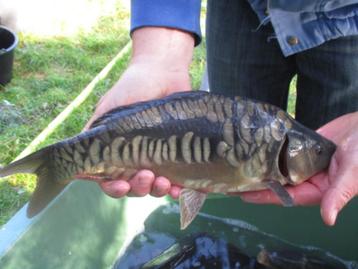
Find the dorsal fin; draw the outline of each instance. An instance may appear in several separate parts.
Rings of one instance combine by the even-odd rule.
[[[129,105],[125,106],[121,106],[113,109],[107,112],[103,115],[97,119],[91,124],[90,129],[97,127],[100,125],[105,124],[108,119],[115,115],[116,115],[122,111],[129,110],[131,109],[133,105]]]
[[[208,92],[202,91],[187,91],[181,92],[174,93],[163,98],[148,101],[144,101],[122,106],[112,109],[96,120],[94,121],[90,127],[91,129],[105,124],[109,121],[114,117],[125,116],[129,114],[144,110],[152,107],[164,104],[168,102],[176,101],[185,98],[192,98],[196,99],[208,95]]]

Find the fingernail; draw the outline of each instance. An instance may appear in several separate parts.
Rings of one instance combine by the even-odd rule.
[[[335,225],[336,220],[338,212],[337,209],[331,209],[329,213],[328,214],[327,219],[325,221],[327,225],[331,226]],[[323,219],[325,219],[324,217],[324,213],[321,207],[321,215]]]
[[[329,219],[330,223],[332,226],[335,225],[336,220],[338,212],[337,209],[333,209],[330,213],[329,215]]]
[[[115,198],[119,198],[126,194],[129,190],[130,189],[127,183],[125,182],[117,181],[119,182],[113,181],[111,182],[106,182],[106,184],[102,185],[104,188],[107,194]]]

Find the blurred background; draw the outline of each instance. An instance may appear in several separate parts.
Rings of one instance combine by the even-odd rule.
[[[92,27],[97,23],[98,19],[104,16],[109,16],[114,14],[119,3],[128,11],[130,0],[124,0],[120,1],[116,0],[93,0],[84,0],[72,1],[68,0],[58,1],[34,0],[33,1],[19,0],[0,0],[0,23],[16,31],[20,31],[23,33],[34,34],[44,36],[65,36],[74,35],[80,31],[91,31]]]

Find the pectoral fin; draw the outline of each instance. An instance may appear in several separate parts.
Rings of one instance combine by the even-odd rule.
[[[181,230],[184,230],[194,219],[199,212],[204,203],[205,200],[208,194],[189,189],[182,189],[179,198],[180,214]]]
[[[290,207],[294,206],[294,202],[292,198],[285,188],[277,181],[270,180],[270,181],[265,182],[268,188],[276,194],[282,202],[284,206],[289,207]]]

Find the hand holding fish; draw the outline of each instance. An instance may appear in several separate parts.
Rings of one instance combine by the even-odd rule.
[[[172,29],[154,28],[147,27],[135,31],[132,36],[133,44],[133,53],[130,65],[113,88],[106,93],[101,99],[93,116],[87,124],[85,130],[98,118],[110,110],[117,107],[137,102],[160,98],[175,92],[180,91],[190,90],[189,65],[191,60],[194,43],[191,35],[177,30]],[[141,170],[128,181],[121,178],[111,181],[98,180],[98,182],[105,193],[112,197],[118,198],[128,194],[136,196],[143,196],[149,193],[154,196],[162,196],[167,194],[169,190],[174,196],[179,193],[179,188],[175,187],[170,188],[170,182],[166,178],[160,177],[156,178],[154,174],[148,170]],[[170,40],[176,41],[169,45]],[[166,53],[162,53],[165,49]]]
[[[30,218],[37,214],[43,209],[74,179],[85,179],[95,181],[122,179],[117,182],[133,179],[135,185],[148,186],[153,181],[154,175],[142,169],[152,170],[155,175],[160,175],[170,178],[171,183],[183,186],[179,198],[181,217],[181,228],[185,229],[197,215],[205,200],[208,193],[230,193],[269,189],[275,192],[287,207],[294,205],[293,199],[285,189],[284,185],[298,185],[327,168],[336,147],[334,143],[297,122],[285,112],[275,106],[239,97],[227,97],[200,91],[189,91],[172,94],[163,98],[117,107],[94,121],[87,131],[44,148],[10,164],[0,169],[0,177],[18,173],[33,173],[37,175],[37,185],[26,212]],[[130,188],[122,184],[123,193],[113,192],[114,196],[128,192]],[[165,182],[165,178],[158,178],[156,182]]]
[[[338,146],[336,153],[333,155],[330,167],[327,172],[322,172],[314,176],[309,180],[297,186],[290,186],[286,187],[296,205],[312,205],[321,203],[321,212],[324,222],[328,225],[334,225],[339,212],[358,192],[358,186],[357,182],[358,166],[358,112],[345,115],[330,122],[318,130],[319,133],[335,142]],[[170,187],[170,182],[167,178],[159,177],[154,181],[154,175],[150,174],[151,180],[144,184],[137,180],[131,180],[131,189],[138,195],[144,195],[149,194],[152,190],[163,195],[167,194],[171,195],[174,199],[178,199],[181,188],[172,184],[168,192],[168,184]],[[240,193],[241,198],[248,202],[266,204],[268,203],[279,204],[283,203],[276,194],[268,190]],[[117,197],[123,196],[119,194]]]
[[[141,101],[158,98],[162,97],[171,93],[167,86],[161,85],[161,81],[157,78],[157,75],[162,77],[163,71],[153,65],[140,64],[134,63],[128,68],[114,87],[103,96],[98,105],[94,115],[85,128],[87,129],[93,121],[101,115],[114,108],[120,106]],[[153,185],[151,193],[154,196],[164,195],[163,190],[167,192],[171,186],[166,181],[160,178],[153,183],[155,177],[151,171],[147,170],[142,170],[132,177],[130,181],[123,178],[118,178],[112,181],[99,180],[98,182],[103,190],[110,196],[115,197],[120,197],[127,194],[138,196],[143,196],[151,190],[149,186]],[[186,78],[177,82],[178,88],[187,89],[190,85],[187,74],[177,74]],[[131,188],[130,184],[134,184],[134,188]]]
[[[194,43],[192,36],[175,30],[147,28],[133,32],[133,56],[130,66],[119,81],[101,100],[85,132],[41,149],[0,169],[0,178],[19,173],[37,174],[37,185],[27,208],[27,216],[32,217],[39,213],[74,179],[84,179],[99,182],[105,192],[115,197],[131,194],[142,196],[150,192],[157,197],[169,192],[174,198],[179,194],[181,228],[185,229],[200,211],[208,193],[233,193],[271,189],[287,207],[300,203],[297,197],[291,197],[284,186],[297,186],[309,179],[313,182],[312,176],[327,169],[336,147],[334,143],[299,123],[282,110],[269,104],[239,97],[227,97],[202,91],[184,91],[190,88],[188,71]],[[336,137],[345,156],[350,150],[351,137],[354,133]],[[333,186],[333,196],[341,185],[335,185],[330,172],[326,186]],[[317,195],[305,196],[306,203],[318,203]],[[170,188],[169,180],[153,175],[161,175],[170,179],[171,184],[183,186],[182,190],[177,187]],[[336,155],[337,164],[344,166],[349,162],[342,163],[339,151]],[[162,37],[165,43],[156,42]],[[337,205],[332,211],[341,209]],[[353,191],[349,198],[357,193]]]
[[[319,133],[335,142],[338,146],[336,151],[332,158],[328,172],[322,172],[314,176],[309,180],[297,186],[290,186],[286,188],[297,205],[304,205],[321,204],[321,214],[324,221],[327,225],[334,225],[338,214],[343,207],[354,197],[358,194],[358,183],[357,179],[358,171],[358,111],[338,118],[322,127],[318,131]],[[240,195],[243,200],[254,203],[267,203],[282,204],[276,195],[269,191],[258,191],[256,192],[248,192]]]
[[[230,97],[199,91],[190,92],[189,66],[195,41],[191,35],[177,30],[162,28],[145,28],[136,30],[133,34],[133,56],[129,67],[115,86],[101,99],[94,116],[90,121],[85,132],[41,149],[0,169],[0,178],[19,173],[31,173],[37,175],[37,185],[27,208],[27,216],[32,217],[39,213],[74,179],[84,179],[98,182],[106,193],[117,198],[127,194],[143,196],[151,191],[151,195],[160,196],[168,192],[175,197],[179,196],[182,229],[186,228],[200,211],[208,192],[217,193],[229,193],[268,189],[273,190],[287,206],[293,205],[293,201],[283,186],[287,184],[296,186],[326,168],[336,147],[333,143],[295,121],[286,113],[275,106],[239,97]],[[182,190],[177,187],[171,188],[167,177],[173,185],[184,186]],[[166,176],[157,178],[153,175]],[[185,92],[172,94],[181,91]]]
[[[329,170],[326,172],[322,172],[314,176],[309,180],[297,186],[290,186],[286,187],[296,205],[312,205],[321,203],[321,212],[324,222],[328,225],[334,225],[339,212],[358,192],[358,186],[357,182],[358,166],[358,112],[348,114],[334,120],[319,129],[319,133],[335,142],[338,146],[336,153],[333,155]],[[282,202],[275,193],[268,190],[240,193],[241,198],[246,202],[266,204],[281,204]],[[180,188],[176,186],[172,186],[169,193],[175,199],[179,198]],[[156,186],[160,193],[165,193],[165,190],[170,182],[161,179],[160,187]],[[131,187],[134,189],[140,188],[140,185],[134,181]],[[146,187],[150,189],[151,185]]]

